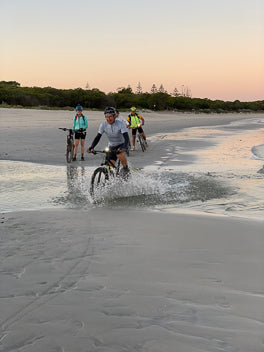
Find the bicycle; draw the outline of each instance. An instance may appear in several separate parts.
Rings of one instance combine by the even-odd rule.
[[[102,163],[101,162],[101,166],[95,169],[92,175],[90,189],[90,194],[93,196],[96,188],[100,187],[104,187],[109,180],[113,177],[122,177],[122,174],[120,168],[120,161],[118,158],[116,165],[111,161],[109,157],[110,155],[110,150],[111,149],[107,148],[103,151],[99,150],[95,150],[91,153],[95,154],[100,153],[104,153],[105,157]],[[126,179],[128,175],[123,175],[125,180]],[[118,150],[116,153],[119,154]]]
[[[72,129],[64,128],[58,128],[64,131],[68,131],[67,138],[66,155],[66,159],[67,163],[71,163],[73,159],[74,153],[74,144],[73,133]]]
[[[138,132],[138,128],[137,129],[137,141],[140,145],[141,148],[143,152],[146,151],[146,143],[144,139],[140,133]],[[138,124],[138,126],[136,127],[138,127],[142,126],[140,125],[142,124]]]

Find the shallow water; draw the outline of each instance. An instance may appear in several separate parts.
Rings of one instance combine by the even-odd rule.
[[[132,174],[129,182],[114,180],[102,189],[97,191],[93,199],[90,195],[90,180],[94,167],[66,166],[53,166],[30,163],[5,161],[0,161],[0,187],[2,212],[60,207],[78,208],[107,207],[145,207],[163,211],[181,211],[202,212],[263,219],[264,203],[264,174],[262,170],[264,162],[262,156],[262,143],[264,139],[263,122],[258,119],[250,119],[250,130],[244,130],[249,121],[237,122],[226,126],[191,128],[175,133],[155,135],[149,140],[154,147],[156,141],[162,141],[166,145],[170,145],[165,156],[142,170],[134,170],[132,166]],[[205,143],[211,142],[205,147],[195,150],[188,148],[188,142]],[[193,162],[182,162],[189,159]]]
[[[207,177],[199,176],[194,176],[183,173],[176,173],[167,171],[161,172],[132,171],[132,173],[129,183],[119,179],[114,179],[101,189],[98,189],[93,199],[90,194],[90,179],[94,168],[89,167],[59,166],[55,166],[38,165],[31,163],[11,162],[1,161],[0,186],[1,195],[2,211],[6,211],[37,209],[55,207],[72,207],[77,208],[81,207],[108,206],[126,206],[149,207],[167,205],[175,205],[192,201],[199,200],[203,201],[228,194],[232,191]]]

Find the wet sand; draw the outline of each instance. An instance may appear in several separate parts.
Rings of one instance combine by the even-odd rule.
[[[0,292],[1,329],[0,334],[1,351],[12,351],[43,352],[60,351],[119,352],[123,351],[166,352],[223,351],[262,352],[264,347],[263,332],[264,324],[263,305],[264,301],[263,260],[264,243],[263,222],[219,216],[191,215],[132,209],[92,208],[88,210],[50,210],[1,213],[0,230],[1,285]],[[63,165],[64,136],[56,127],[70,127],[69,120],[73,114],[67,112],[23,111],[24,118],[14,110],[1,110],[0,128],[1,160],[18,160]],[[210,116],[185,114],[146,114],[146,132],[148,136],[161,131],[165,133],[185,127],[226,123],[236,119],[249,118],[248,114],[239,116],[234,114]],[[143,156],[133,156],[131,163],[152,164],[156,156],[161,156],[164,145],[160,142]],[[93,112],[89,121],[88,144],[96,133],[101,114]],[[97,165],[99,161],[86,156],[85,165]],[[195,141],[188,141],[189,148],[204,148]]]
[[[21,109],[0,109],[0,160],[9,160],[34,162],[48,164],[65,165],[65,157],[66,133],[57,128],[61,127],[71,128],[74,112],[66,111],[25,110]],[[259,114],[215,114],[163,113],[141,113],[147,122],[144,127],[147,137],[159,133],[164,133],[175,132],[184,128],[199,126],[211,126],[225,124],[237,120],[248,119],[252,116],[264,116]],[[97,133],[99,125],[103,120],[104,116],[102,112],[84,111],[88,119],[88,125],[86,144],[86,149],[91,143]],[[160,157],[162,153],[162,145],[161,148],[157,148],[151,153],[146,154],[142,160],[142,155],[137,159],[137,163],[144,159],[144,165],[149,164]],[[97,158],[87,155],[84,165],[98,165]],[[104,134],[98,146],[103,148],[108,144]],[[189,148],[196,148],[198,144],[188,141]],[[122,116],[127,116],[122,111]]]

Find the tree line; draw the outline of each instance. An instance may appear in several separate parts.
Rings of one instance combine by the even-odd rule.
[[[130,86],[126,88],[118,88],[116,92],[105,93],[96,88],[90,89],[84,89],[80,88],[74,89],[58,89],[50,87],[21,87],[19,83],[15,81],[0,81],[0,106],[4,107],[7,106],[32,108],[36,107],[40,108],[61,109],[73,109],[77,104],[81,104],[85,109],[94,109],[99,110],[103,109],[107,106],[113,106],[121,110],[128,109],[133,105],[140,109],[177,111],[214,112],[264,111],[264,100],[251,102],[242,102],[238,100],[232,101],[212,100],[205,98],[194,98],[187,94],[178,94],[177,89],[171,95],[165,91],[163,87],[158,90],[152,89],[150,93],[140,91],[139,86],[134,94]]]

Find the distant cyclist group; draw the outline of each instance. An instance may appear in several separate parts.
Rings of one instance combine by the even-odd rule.
[[[146,135],[143,130],[144,120],[142,116],[137,111],[136,107],[131,107],[130,113],[126,119],[113,107],[106,107],[104,111],[105,120],[99,126],[98,132],[90,146],[87,150],[88,153],[93,153],[96,146],[105,132],[109,141],[108,146],[110,150],[109,157],[113,164],[119,159],[123,167],[123,173],[129,173],[129,171],[126,154],[129,148],[134,151],[135,147],[136,134],[138,132],[145,142],[145,146],[147,147]],[[87,117],[83,115],[83,109],[81,105],[76,105],[76,114],[73,119],[73,125],[72,132],[75,138],[74,152],[72,161],[76,162],[80,139],[81,141],[81,161],[84,161],[84,156],[86,133],[88,126],[88,121]],[[128,132],[130,128],[132,131],[132,146]]]

